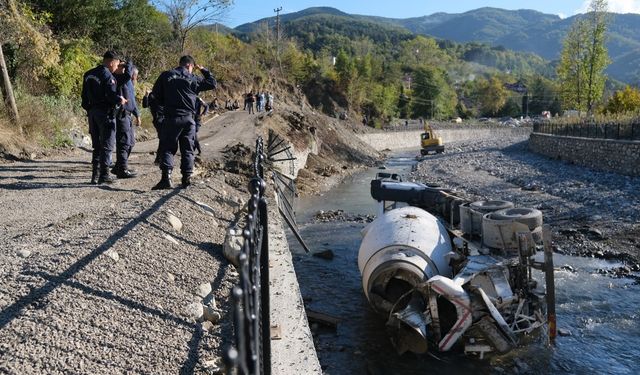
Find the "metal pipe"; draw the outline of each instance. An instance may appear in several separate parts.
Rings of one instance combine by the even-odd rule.
[[[557,335],[556,309],[555,288],[554,271],[553,252],[551,244],[551,230],[549,225],[543,225],[543,232],[544,256],[544,265],[546,289],[547,313],[549,329],[549,339],[551,343],[554,343]]]

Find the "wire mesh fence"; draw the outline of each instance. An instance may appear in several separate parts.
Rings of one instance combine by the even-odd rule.
[[[589,122],[574,124],[568,124],[549,122],[535,123],[533,131],[536,133],[565,136],[601,139],[628,140],[640,140],[640,123],[633,122],[631,123],[589,123]]]

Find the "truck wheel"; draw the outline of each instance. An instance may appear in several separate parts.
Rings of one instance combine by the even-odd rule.
[[[474,202],[469,205],[471,209],[480,212],[485,213],[489,213],[495,211],[512,208],[515,207],[513,203],[508,201],[494,200],[488,201],[480,201]]]
[[[491,219],[496,220],[513,220],[520,223],[524,224],[528,226],[531,231],[538,227],[542,226],[543,221],[543,217],[542,212],[536,209],[530,208],[509,208],[507,209],[501,210],[491,213]]]

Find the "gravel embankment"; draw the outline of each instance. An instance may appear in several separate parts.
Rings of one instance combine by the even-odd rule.
[[[223,346],[231,342],[232,336],[229,290],[237,280],[237,274],[221,253],[225,230],[248,195],[238,176],[225,172],[200,169],[191,188],[166,191],[149,191],[159,178],[159,172],[147,150],[156,149],[154,144],[140,143],[132,156],[131,166],[139,172],[139,178],[118,181],[109,187],[88,185],[90,175],[89,154],[81,150],[49,159],[0,164],[0,205],[3,209],[0,224],[0,374],[110,374],[143,373],[149,374],[212,373],[219,364]],[[216,323],[195,318],[202,303],[209,304],[210,321],[215,321],[218,313],[221,319]],[[179,171],[173,180],[179,182]]]
[[[498,133],[495,137],[468,141],[448,143],[444,154],[428,157],[418,165],[413,177],[419,181],[433,182],[453,188],[472,199],[502,199],[512,201],[518,206],[538,208],[543,211],[545,222],[552,225],[557,251],[572,254],[624,260],[633,268],[638,268],[640,256],[640,178],[601,172],[555,160],[530,152],[527,147],[527,136],[505,135]]]

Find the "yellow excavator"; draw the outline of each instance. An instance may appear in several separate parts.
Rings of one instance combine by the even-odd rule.
[[[434,132],[431,126],[425,122],[424,127],[424,133],[421,134],[421,153],[423,156],[432,153],[443,153],[445,148],[441,137],[437,137]]]

